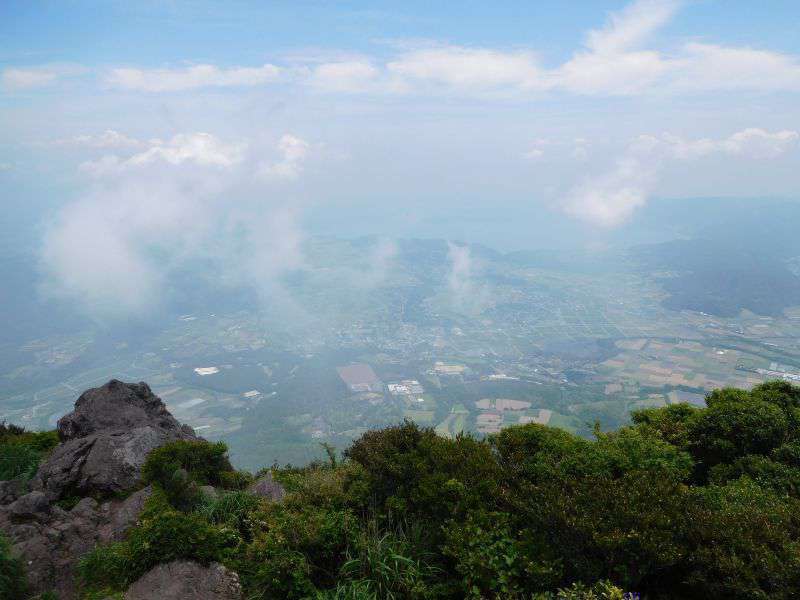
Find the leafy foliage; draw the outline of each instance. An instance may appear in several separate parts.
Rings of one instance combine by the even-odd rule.
[[[143,481],[156,485],[165,492],[171,503],[182,510],[202,503],[202,494],[198,486],[210,485],[238,489],[246,486],[249,481],[248,475],[237,473],[231,466],[227,456],[227,447],[223,442],[212,443],[202,440],[177,440],[155,449],[149,454],[142,470]]]
[[[676,405],[633,413],[632,424],[610,434],[597,431],[591,440],[537,424],[511,427],[484,441],[463,435],[450,440],[409,422],[362,435],[339,459],[334,455],[303,468],[272,468],[273,478],[287,488],[283,502],[272,503],[241,490],[251,478],[230,468],[222,444],[187,442],[169,445],[151,453],[144,472],[155,489],[138,523],[123,542],[99,548],[83,559],[81,571],[86,593],[118,592],[152,565],[178,558],[221,562],[239,573],[247,598],[342,600],[369,599],[622,600],[626,589],[654,599],[681,598],[796,599],[800,573],[800,388],[774,381],[749,391],[725,389],[709,394],[707,409]],[[230,491],[186,499],[199,485],[213,485]]]

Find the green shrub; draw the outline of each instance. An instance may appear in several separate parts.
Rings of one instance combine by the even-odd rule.
[[[355,497],[345,489],[346,483],[351,482],[358,476],[354,475],[361,468],[356,464],[351,462],[337,465],[334,469],[328,466],[310,466],[303,469],[293,469],[289,471],[278,470],[275,474],[275,479],[284,486],[287,493],[286,504],[299,506],[306,505],[335,508],[342,508],[352,505],[360,506],[366,503],[366,499],[362,494]]]
[[[362,531],[357,540],[353,551],[348,553],[348,559],[342,566],[340,575],[347,580],[358,582],[358,589],[368,590],[368,597],[375,597],[388,600],[425,598],[428,592],[427,581],[440,571],[436,568],[431,566],[425,560],[414,555],[420,550],[412,547],[402,530],[393,531],[382,531],[373,523]]]
[[[451,522],[447,530],[447,541],[442,551],[455,559],[455,569],[461,579],[460,586],[464,597],[477,599],[486,598],[524,598],[533,590],[546,590],[553,587],[562,578],[558,563],[546,563],[537,556],[530,556],[533,549],[528,540],[520,540],[511,528],[509,515],[501,513],[481,513],[472,515],[463,523]]]
[[[567,588],[563,588],[554,593],[550,593],[540,594],[534,597],[534,600],[624,600],[626,596],[622,589],[618,588],[608,581],[601,581],[591,586],[580,583],[575,583]]]
[[[261,504],[261,499],[249,493],[241,491],[236,491],[223,494],[215,499],[208,499],[197,508],[195,512],[212,524],[225,524],[235,529],[243,538],[251,539],[255,525],[253,521],[253,514]]]
[[[380,600],[369,581],[346,581],[344,582],[339,582],[336,587],[331,589],[317,592],[316,600]]]
[[[761,487],[772,490],[780,494],[787,494],[800,499],[800,469],[759,455],[749,455],[738,459],[732,464],[719,464],[712,469],[709,476],[710,484],[722,485],[745,476],[758,483]]]
[[[25,575],[23,563],[20,559],[12,555],[10,544],[4,535],[0,534],[0,598],[7,599],[20,599],[25,597],[27,590],[27,583]]]
[[[182,469],[188,473],[192,481],[201,485],[221,485],[220,474],[225,471],[229,472],[233,471],[227,456],[227,446],[222,442],[212,443],[202,440],[178,440],[159,447],[150,452],[142,470],[143,479],[147,482],[164,485],[168,483],[175,471]]]
[[[135,580],[132,574],[132,563],[129,546],[125,542],[121,542],[101,546],[97,546],[79,560],[77,569],[78,579],[87,590],[116,590],[125,589],[130,582]]]
[[[330,587],[336,584],[336,576],[345,559],[347,549],[353,542],[357,533],[357,518],[349,511],[308,506],[298,509],[284,505],[264,503],[258,511],[250,514],[249,518],[257,527],[253,541],[236,556],[233,566],[241,576],[245,589],[250,593],[269,598],[286,596],[294,598],[303,598],[314,595],[316,589]]]
[[[416,424],[407,421],[401,425],[366,433],[345,451],[345,457],[357,463],[361,468],[351,472],[345,488],[353,498],[368,492],[367,507],[374,506],[380,511],[429,522],[429,539],[432,545],[438,541],[442,523],[457,513],[484,506],[487,499],[495,496],[500,471],[488,444],[465,435],[450,439],[439,436],[430,428],[419,428]]]
[[[166,510],[144,519],[140,525],[130,530],[126,541],[97,547],[81,559],[78,570],[79,579],[90,590],[104,589],[123,590],[155,565],[179,559],[193,560],[205,564],[223,561],[240,542],[238,535],[230,528],[211,525],[199,515],[187,514],[172,510]]]
[[[219,474],[219,486],[228,490],[245,490],[254,481],[254,477],[250,473],[243,471],[221,471]]]
[[[798,551],[800,536],[800,503],[794,499],[776,494],[745,477],[723,486],[712,486],[692,488],[687,506],[689,526],[683,529],[688,549],[686,559],[682,564],[684,570],[673,584],[673,596],[693,598],[726,598],[735,599],[768,598],[777,600],[795,598],[800,585],[800,555]],[[682,535],[679,528],[674,534]]]
[[[692,453],[704,469],[709,469],[717,464],[729,462],[749,454],[769,455],[773,450],[787,441],[789,425],[786,415],[782,409],[774,403],[748,397],[740,390],[719,390],[708,397],[709,407],[699,415],[690,428],[691,448]]]
[[[223,486],[223,473],[234,473],[227,456],[227,447],[223,442],[212,443],[202,440],[179,440],[160,446],[149,453],[142,470],[142,477],[145,482],[154,484],[163,489],[172,505],[182,510],[190,510],[203,500],[198,487],[204,485]],[[224,481],[231,484],[234,480],[234,476],[225,476]]]
[[[129,531],[127,542],[132,571],[142,574],[156,564],[170,562],[177,559],[189,559],[205,564],[215,561],[219,562],[223,560],[227,553],[239,543],[239,536],[229,527],[211,525],[199,515],[182,513],[175,511],[166,511],[142,522],[140,526]]]
[[[248,546],[244,553],[231,564],[239,574],[244,588],[251,598],[284,598],[291,600],[313,597],[317,591],[310,578],[310,568],[306,557],[302,552],[288,547],[271,535],[257,540]]]
[[[85,592],[94,600],[119,591],[155,564],[180,558],[221,562],[239,574],[247,598],[341,600],[484,598],[488,600],[621,600],[625,589],[636,589],[647,599],[797,599],[800,577],[800,387],[772,381],[750,391],[719,389],[708,396],[708,409],[679,405],[634,412],[632,425],[611,433],[596,432],[594,441],[542,425],[511,426],[485,442],[464,435],[450,440],[410,423],[366,433],[345,452],[345,458],[298,468],[271,469],[288,494],[282,503],[265,502],[241,490],[252,478],[229,467],[223,445],[197,441],[171,444],[150,454],[144,476],[155,488],[127,541],[97,549],[81,561]],[[200,485],[232,490],[215,498],[199,494]],[[21,433],[0,427],[0,443]]]
[[[41,460],[41,453],[33,448],[27,445],[15,443],[5,443],[0,446],[0,480],[7,480],[20,478],[29,479],[34,476]]]

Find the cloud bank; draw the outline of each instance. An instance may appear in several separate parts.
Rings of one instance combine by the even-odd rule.
[[[152,94],[182,92],[207,88],[243,88],[280,84],[298,85],[320,93],[332,94],[492,96],[514,98],[536,98],[544,94],[565,94],[581,96],[636,96],[646,94],[693,94],[733,90],[763,92],[800,92],[800,56],[764,49],[687,40],[664,49],[650,46],[656,36],[686,4],[678,0],[637,0],[618,12],[610,13],[604,26],[588,31],[582,44],[565,60],[549,65],[535,48],[510,49],[431,42],[403,48],[390,57],[362,56],[333,60],[293,58],[282,64],[220,66],[206,63],[175,67],[120,66],[101,72],[103,83],[113,89]],[[45,67],[8,67],[2,74],[4,88],[11,91],[52,85],[61,76],[57,68]]]

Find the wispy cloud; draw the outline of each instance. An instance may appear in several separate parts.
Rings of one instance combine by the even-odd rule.
[[[268,299],[281,293],[280,275],[303,264],[300,248],[304,236],[297,223],[297,210],[267,187],[257,186],[255,149],[241,142],[225,140],[209,133],[197,132],[176,135],[166,141],[152,140],[131,155],[109,154],[81,165],[81,169],[92,176],[84,197],[63,207],[44,237],[42,260],[50,294],[72,300],[96,316],[124,316],[157,311],[172,288],[171,278],[177,269],[196,260],[210,261],[228,283],[254,288]],[[305,142],[287,134],[276,143],[286,162],[295,163],[306,154]],[[293,179],[299,176],[299,167],[294,165]]]
[[[748,128],[719,139],[704,138],[698,139],[687,139],[667,133],[656,136],[642,135],[631,143],[623,155],[616,159],[612,168],[597,176],[589,178],[575,186],[565,197],[562,207],[568,214],[585,221],[605,227],[613,227],[627,220],[636,209],[644,205],[658,184],[662,168],[671,162],[696,160],[718,154],[744,157],[750,159],[773,159],[797,147],[800,140],[800,132],[792,130],[770,132],[759,128]]]
[[[82,66],[70,64],[52,64],[26,67],[11,67],[5,68],[0,76],[0,81],[4,90],[12,92],[29,90],[48,87],[62,79],[84,73],[86,69]]]
[[[208,87],[244,87],[260,85],[278,80],[282,69],[272,63],[256,67],[242,67],[222,68],[209,64],[199,64],[180,69],[161,68],[157,69],[117,68],[111,70],[105,81],[112,86],[130,90],[149,92],[176,92]]]
[[[80,168],[85,172],[98,176],[104,176],[114,172],[140,167],[161,162],[173,165],[189,163],[201,166],[222,167],[230,167],[241,162],[244,158],[245,144],[225,143],[215,136],[207,133],[199,132],[188,134],[179,134],[167,141],[156,139],[147,142],[147,149],[123,159],[116,155],[107,155],[95,160],[82,163]]]
[[[448,258],[450,262],[450,269],[447,275],[446,280],[451,307],[454,311],[459,313],[477,315],[488,307],[490,303],[490,292],[486,284],[479,281],[478,276],[479,266],[473,257],[469,246],[448,242]]]
[[[133,148],[140,147],[146,143],[114,130],[109,129],[97,134],[86,134],[54,140],[49,144],[56,146],[79,146],[104,149],[113,148]]]
[[[261,163],[258,168],[257,175],[263,179],[270,180],[293,180],[298,178],[311,149],[311,145],[299,137],[289,134],[284,134],[278,142],[277,149],[282,158],[274,162],[266,161]]]

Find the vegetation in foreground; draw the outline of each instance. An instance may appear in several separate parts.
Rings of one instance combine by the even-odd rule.
[[[410,423],[367,433],[351,445],[340,462],[332,451],[328,463],[272,471],[289,492],[282,504],[271,503],[242,491],[251,477],[232,471],[221,444],[178,442],[152,452],[143,473],[155,489],[140,520],[121,543],[99,547],[82,560],[80,578],[85,599],[115,595],[157,563],[184,557],[202,562],[219,561],[239,573],[248,599],[457,599],[623,598],[626,591],[648,598],[789,599],[800,593],[800,388],[773,381],[751,390],[723,389],[709,394],[705,410],[681,404],[635,412],[631,426],[587,440],[563,431],[534,424],[509,428],[485,441],[466,436],[448,439]],[[18,567],[0,560],[0,582]],[[205,494],[201,486],[211,484],[224,491],[214,497]]]

